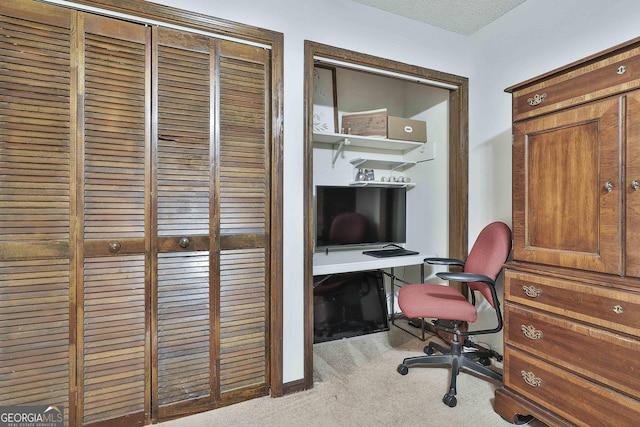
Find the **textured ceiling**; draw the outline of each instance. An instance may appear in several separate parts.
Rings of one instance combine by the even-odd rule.
[[[527,0],[353,0],[353,1],[436,26],[447,30],[469,36]]]

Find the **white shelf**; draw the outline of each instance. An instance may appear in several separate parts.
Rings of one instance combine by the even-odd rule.
[[[362,158],[355,158],[349,162],[354,165],[355,168],[365,168],[380,169],[392,171],[403,171],[407,169],[416,165],[416,161],[401,161],[385,160],[381,160]]]
[[[392,182],[370,181],[354,181],[349,183],[349,186],[356,187],[386,187],[413,188],[417,184],[409,182],[410,183],[402,182]]]
[[[404,152],[424,145],[424,142],[407,141],[376,137],[369,137],[353,135],[330,133],[314,133],[313,138],[314,142],[319,142],[323,143],[348,145],[353,146],[373,148],[383,150]]]

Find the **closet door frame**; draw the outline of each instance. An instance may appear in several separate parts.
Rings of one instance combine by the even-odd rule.
[[[449,214],[448,232],[449,240],[449,256],[463,259],[468,252],[468,101],[469,84],[468,78],[399,62],[312,41],[305,40],[305,73],[304,84],[305,88],[304,117],[305,141],[304,145],[305,159],[303,179],[305,184],[304,212],[313,212],[313,119],[313,70],[316,56],[384,72],[397,73],[442,83],[453,87],[449,92],[449,130],[448,151],[449,159],[448,188],[450,196],[448,208]],[[309,215],[305,219],[304,252],[304,329],[304,381],[297,384],[297,389],[309,389],[313,387],[313,254],[313,217]],[[466,293],[466,285],[459,284],[462,291]]]

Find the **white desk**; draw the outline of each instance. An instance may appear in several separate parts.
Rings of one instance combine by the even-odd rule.
[[[414,265],[423,265],[424,259],[430,256],[425,254],[396,256],[397,257],[379,258],[363,254],[361,250],[334,250],[336,251],[322,252],[316,252],[313,256],[313,276],[321,275],[382,269]]]
[[[434,255],[423,254],[396,256],[397,257],[378,258],[368,255],[363,254],[361,250],[336,250],[327,252],[315,252],[313,258],[313,275],[316,276],[361,271],[390,269],[390,273],[385,273],[390,277],[391,311],[389,314],[391,324],[425,341],[425,335],[424,324],[422,328],[422,335],[419,336],[408,330],[395,324],[396,317],[395,308],[395,292],[396,284],[395,267],[400,267],[412,265],[420,265],[420,280],[424,282],[424,259]]]

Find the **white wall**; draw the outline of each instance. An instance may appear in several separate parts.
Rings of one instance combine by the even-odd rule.
[[[483,226],[491,220],[503,220],[511,225],[511,95],[504,92],[506,88],[639,36],[640,1],[634,0],[528,0],[488,26],[471,36],[473,69],[470,75],[469,226],[470,242],[474,240]],[[502,352],[500,336],[482,338]]]
[[[245,24],[284,33],[284,193],[284,299],[283,378],[285,383],[303,378],[303,285],[303,183],[301,179],[303,171],[303,93],[304,39],[463,76],[468,75],[470,70],[468,38],[394,15],[347,0],[328,0],[312,2],[289,0],[155,0],[159,3]]]

